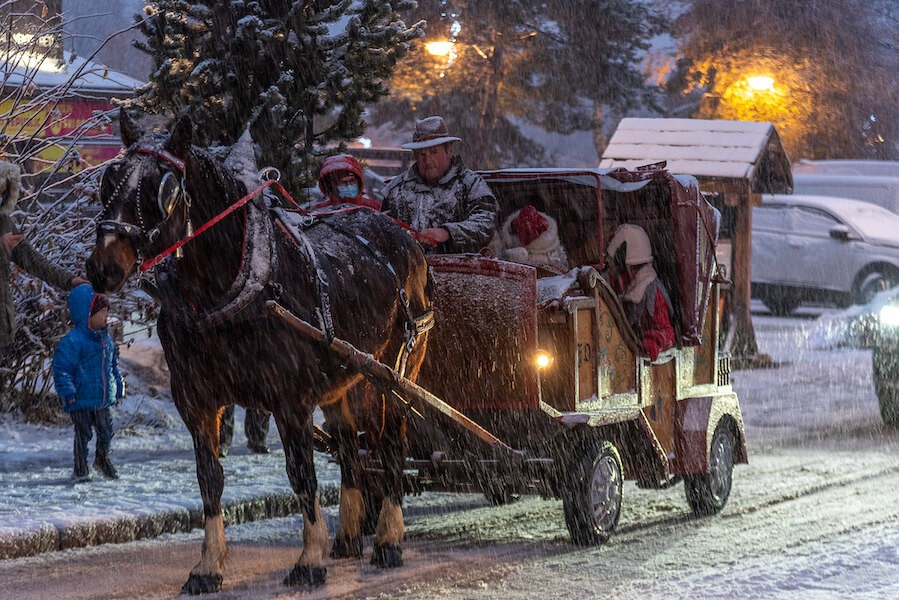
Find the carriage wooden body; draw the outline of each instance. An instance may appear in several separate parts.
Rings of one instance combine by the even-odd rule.
[[[415,410],[408,422],[407,494],[428,490],[484,492],[492,502],[503,503],[522,493],[563,498],[567,524],[576,543],[605,542],[618,520],[623,479],[634,479],[641,487],[666,487],[684,479],[688,501],[697,514],[712,514],[722,509],[730,492],[732,464],[747,461],[742,417],[737,396],[730,385],[728,357],[719,347],[718,281],[714,257],[718,215],[702,198],[694,179],[653,169],[644,171],[503,170],[483,173],[498,199],[503,216],[529,203],[555,218],[573,270],[562,276],[534,267],[476,255],[433,256],[430,263],[437,282],[435,321],[418,384],[467,418],[461,419],[426,402],[410,401]],[[653,242],[656,267],[672,298],[678,343],[652,362],[629,326],[617,296],[601,276],[605,246],[616,226],[625,222],[642,225]],[[539,369],[534,362],[539,353],[552,356],[551,365]],[[379,469],[373,453],[367,463],[372,471]]]

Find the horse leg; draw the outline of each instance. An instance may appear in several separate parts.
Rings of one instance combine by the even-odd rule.
[[[380,443],[381,460],[384,470],[384,487],[385,493],[380,510],[371,564],[384,568],[398,567],[403,565],[401,544],[404,536],[404,526],[402,510],[403,488],[403,467],[406,453],[405,434],[405,418],[399,408],[388,401],[385,412],[384,434]]]
[[[188,423],[194,445],[197,469],[197,474],[204,510],[204,539],[200,561],[192,570],[188,579],[182,588],[182,592],[192,595],[217,592],[221,590],[223,578],[222,573],[227,551],[221,507],[221,498],[224,486],[224,473],[218,458],[219,420],[217,413],[212,413],[200,423]]]
[[[362,556],[363,543],[362,526],[365,510],[361,488],[362,478],[356,422],[353,416],[351,403],[357,400],[357,387],[349,391],[346,396],[330,405],[322,406],[325,417],[327,430],[334,440],[337,448],[337,457],[341,473],[341,484],[339,514],[339,527],[329,555],[333,558],[358,558]]]
[[[319,586],[325,582],[327,569],[322,563],[327,550],[328,534],[327,524],[322,514],[317,493],[317,480],[313,460],[313,437],[311,409],[300,409],[303,414],[287,416],[281,413],[275,416],[285,453],[287,475],[293,490],[297,495],[299,506],[303,516],[303,550],[297,562],[284,580],[285,585],[296,585]]]

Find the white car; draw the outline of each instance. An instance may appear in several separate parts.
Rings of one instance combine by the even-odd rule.
[[[877,292],[899,284],[899,215],[874,204],[846,198],[798,195],[764,195],[762,206],[753,207],[751,283],[753,297],[759,298],[774,314],[788,315],[804,302],[829,303],[844,307],[852,303],[866,304]]]

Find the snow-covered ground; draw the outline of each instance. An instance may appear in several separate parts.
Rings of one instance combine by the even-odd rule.
[[[476,495],[427,494],[407,500],[408,534],[415,542],[408,552],[404,573],[378,575],[354,562],[333,564],[328,588],[309,597],[364,597],[369,591],[352,592],[360,577],[370,586],[372,577],[394,591],[379,597],[525,598],[544,577],[567,583],[551,597],[578,598],[600,584],[616,598],[668,597],[679,588],[685,596],[779,598],[895,597],[899,584],[893,575],[898,567],[896,514],[889,502],[877,502],[878,510],[854,507],[857,502],[884,492],[881,477],[892,483],[899,468],[895,455],[899,437],[883,432],[871,380],[870,351],[856,346],[849,322],[858,320],[858,308],[847,311],[802,309],[795,319],[780,319],[755,312],[754,321],[760,350],[774,358],[776,368],[734,372],[733,381],[744,410],[751,466],[736,468],[735,493],[724,515],[707,522],[683,522],[683,489],[661,491],[640,490],[628,483],[627,506],[611,549],[572,551],[555,503],[528,498],[504,508],[489,507]],[[72,434],[70,428],[30,426],[5,416],[0,425],[0,538],[41,527],[64,527],[110,516],[199,510],[200,504],[189,437],[169,401],[157,345],[144,341],[122,352],[130,382],[128,399],[117,409],[113,458],[121,473],[120,481],[95,480],[86,484],[70,485]],[[274,429],[270,434],[271,455],[253,455],[243,447],[242,410],[238,409],[234,447],[223,463],[226,471],[225,502],[267,494],[288,494],[283,452]],[[293,516],[259,523],[228,527],[229,540],[245,553],[264,546],[269,569],[286,569],[297,556],[299,517]],[[722,568],[707,566],[710,547],[726,559],[734,542],[708,540],[710,534],[770,545],[784,557],[775,563],[764,556]],[[143,547],[156,556],[167,547],[183,561],[195,560],[202,532],[168,535]],[[4,562],[3,573],[20,573],[47,566],[50,579],[66,552]],[[247,590],[246,582],[221,597],[281,597],[280,574]],[[845,495],[845,516],[816,508],[820,491]],[[318,457],[320,482],[335,485],[337,468]],[[620,571],[619,576],[603,579],[594,571],[596,563]],[[85,565],[109,550],[80,550]],[[769,482],[757,489],[744,468]],[[792,527],[808,528],[799,535],[780,535]],[[667,542],[646,542],[647,529]],[[336,519],[336,508],[325,509],[329,520]],[[852,448],[853,444],[866,445],[865,455]],[[841,528],[834,536],[831,520]],[[877,447],[885,438],[892,446]],[[285,547],[285,534],[294,541]],[[478,575],[469,581],[468,569]]]
[[[0,416],[0,539],[49,528],[65,530],[81,524],[125,517],[196,512],[202,508],[198,487],[191,439],[171,401],[164,364],[158,340],[142,340],[122,349],[121,354],[128,392],[124,401],[114,409],[115,436],[111,456],[121,478],[111,482],[94,472],[92,482],[74,485],[71,480],[73,457],[73,428],[27,424],[7,415]],[[223,461],[227,483],[223,498],[224,505],[247,499],[292,494],[284,469],[284,454],[273,422],[270,427],[269,443],[273,453],[267,455],[253,454],[246,449],[243,428],[243,408],[237,407],[235,417],[235,435],[231,452]],[[316,453],[317,467],[320,485],[334,488],[339,482],[338,468]],[[89,445],[92,460],[95,438]]]

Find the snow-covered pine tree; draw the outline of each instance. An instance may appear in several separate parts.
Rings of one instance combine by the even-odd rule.
[[[656,89],[641,72],[640,61],[652,38],[663,30],[666,20],[647,3],[624,0],[517,0],[509,2],[476,2],[469,0],[419,0],[419,7],[410,14],[428,21],[427,42],[450,40],[452,50],[436,56],[428,53],[426,44],[419,44],[398,69],[391,83],[394,91],[391,99],[378,105],[373,111],[379,120],[392,122],[405,130],[411,129],[410,118],[416,114],[440,112],[447,118],[454,133],[463,139],[459,150],[468,165],[475,168],[547,165],[543,149],[527,136],[534,124],[548,131],[567,134],[577,130],[593,129],[600,154],[602,134],[614,126],[604,114],[617,116],[649,106]]]
[[[399,59],[407,52],[411,40],[423,34],[421,23],[407,28],[399,13],[415,6],[413,0],[258,0],[198,0],[162,0],[148,3],[146,10],[149,16],[141,28],[147,39],[137,47],[152,55],[155,66],[149,83],[137,97],[137,105],[147,111],[191,116],[196,125],[199,143],[206,145],[232,145],[248,124],[260,149],[259,164],[278,167],[289,190],[299,190],[309,185],[314,165],[311,158],[328,146],[360,136],[363,131],[362,112],[389,92],[386,83]]]

